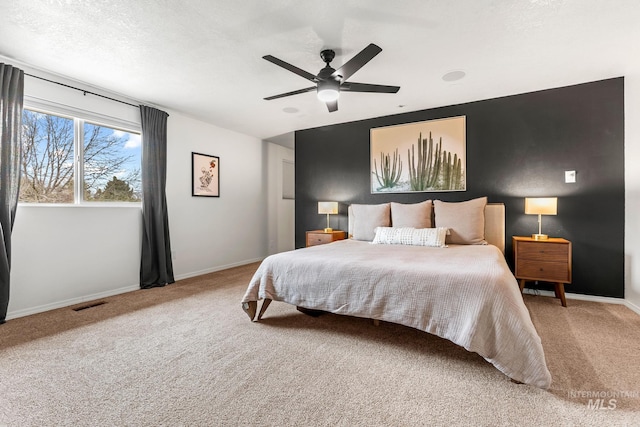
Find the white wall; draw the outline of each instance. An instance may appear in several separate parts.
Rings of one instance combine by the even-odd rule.
[[[223,129],[168,110],[168,132],[167,199],[175,278],[179,279],[259,260],[267,255],[266,198],[267,190],[266,153],[268,144],[256,138]],[[126,207],[39,206],[19,205],[12,237],[13,251],[8,319],[124,292],[139,289],[139,274],[141,231],[141,205]],[[96,118],[125,120],[134,126],[140,123],[138,109],[26,77],[25,82],[25,95],[32,100],[55,108],[76,107],[93,111]],[[221,198],[191,197],[191,155],[192,151],[220,156]],[[5,60],[34,74],[45,74],[24,65]],[[45,76],[75,86],[81,85],[56,76]],[[101,91],[88,87],[82,87],[97,92]]]
[[[627,73],[625,77],[625,268],[626,272],[625,287],[625,298],[627,302],[636,312],[640,313],[640,166],[640,120],[637,119],[640,115],[640,70],[634,70]]]
[[[167,198],[171,244],[174,255],[174,272],[177,279],[213,271],[262,259],[267,254],[266,213],[267,188],[264,154],[266,144],[255,138],[227,130],[169,111],[168,124],[168,142]],[[192,152],[218,156],[220,160],[220,197],[191,197],[191,156]]]
[[[140,251],[140,235],[141,219],[140,208],[48,207],[19,206],[12,236],[12,261],[10,299],[7,318],[12,318],[135,289],[138,282]]]

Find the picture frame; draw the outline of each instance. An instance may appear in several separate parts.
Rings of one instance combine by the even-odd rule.
[[[466,191],[466,115],[370,129],[370,162],[371,194],[458,191]]]
[[[220,157],[200,153],[192,152],[192,196],[203,197],[220,197]]]

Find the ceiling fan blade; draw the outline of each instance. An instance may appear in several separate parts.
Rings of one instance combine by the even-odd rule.
[[[341,67],[332,73],[332,76],[335,77],[339,75],[342,76],[342,81],[346,80],[383,50],[380,47],[374,44],[370,44],[366,47]]]
[[[313,82],[317,82],[316,76],[308,72],[288,63],[270,55],[266,55],[262,58],[290,71],[304,78]]]
[[[372,84],[368,84],[351,82],[347,82],[340,85],[340,91],[361,92],[389,93],[397,93],[401,87],[395,86],[382,85]]]
[[[264,100],[271,100],[289,96],[308,92],[316,90],[316,86],[312,86],[314,87],[310,87],[294,91],[281,94],[268,97],[264,98]]]
[[[333,112],[338,110],[338,105],[337,100],[334,101],[326,102],[327,107],[329,112]]]

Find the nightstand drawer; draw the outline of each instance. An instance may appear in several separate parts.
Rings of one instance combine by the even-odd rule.
[[[543,262],[536,260],[522,259],[518,259],[518,262],[515,276],[519,278],[528,278],[532,280],[538,280],[554,282],[570,282],[569,271],[566,262]]]
[[[517,249],[517,257],[522,260],[547,261],[554,261],[567,263],[569,259],[569,249],[568,245],[564,244],[533,242],[519,242]]]
[[[344,240],[347,234],[343,231],[338,230],[327,232],[322,231],[324,230],[315,230],[311,231],[306,231],[306,247],[312,246],[321,245],[333,242],[339,240]]]
[[[321,245],[323,244],[330,243],[334,240],[332,234],[327,234],[309,233],[307,237],[307,246]]]

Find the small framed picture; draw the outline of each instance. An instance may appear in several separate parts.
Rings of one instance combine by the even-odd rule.
[[[220,161],[219,157],[198,153],[192,152],[192,196],[213,197],[220,197],[220,185],[219,181],[220,173]]]

